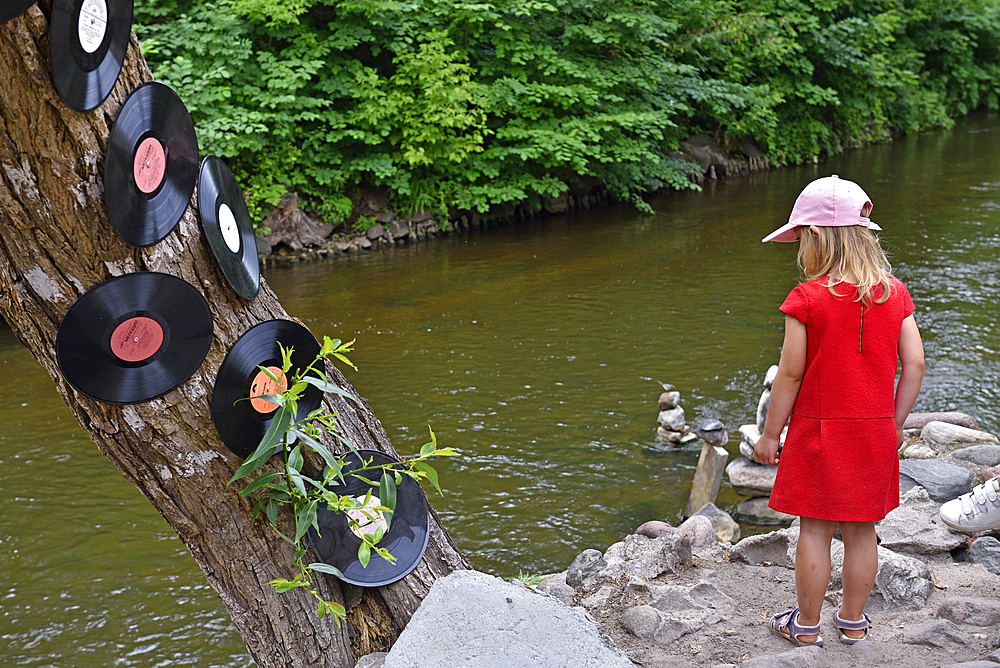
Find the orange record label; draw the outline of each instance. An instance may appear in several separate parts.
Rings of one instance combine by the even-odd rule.
[[[111,338],[111,349],[114,355],[123,361],[136,362],[146,360],[159,350],[163,342],[164,337],[162,327],[153,319],[139,316],[128,319],[119,324],[114,331]]]
[[[261,371],[255,376],[250,388],[251,405],[258,413],[268,414],[277,410],[280,405],[258,398],[266,395],[274,396],[288,389],[287,379],[279,367],[270,366],[266,368],[280,380],[280,384],[271,379],[268,375]]]
[[[153,137],[148,137],[140,143],[135,155],[134,162],[134,176],[137,187],[144,193],[148,194],[156,190],[162,182],[165,170],[165,153],[162,144]]]

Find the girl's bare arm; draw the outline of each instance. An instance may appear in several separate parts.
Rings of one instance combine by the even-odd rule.
[[[793,317],[786,315],[785,322],[785,335],[777,374],[772,386],[764,431],[754,448],[754,461],[761,464],[774,465],[778,463],[777,452],[779,448],[780,436],[794,405],[801,383],[805,368],[807,345],[806,326]]]

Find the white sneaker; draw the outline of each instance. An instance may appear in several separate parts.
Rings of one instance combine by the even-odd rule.
[[[954,530],[970,533],[990,530],[1000,527],[1000,480],[995,478],[973,488],[971,492],[949,501],[943,504],[940,509],[940,515],[943,522]]]

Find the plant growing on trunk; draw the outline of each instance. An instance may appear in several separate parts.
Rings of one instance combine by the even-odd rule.
[[[238,494],[254,499],[254,519],[263,514],[279,536],[295,547],[294,565],[298,571],[292,579],[274,579],[269,584],[280,593],[302,588],[318,600],[318,617],[332,615],[337,624],[346,617],[346,610],[340,603],[325,601],[313,584],[313,573],[320,572],[343,578],[343,574],[334,566],[319,562],[306,563],[307,549],[302,543],[310,528],[319,531],[317,510],[322,503],[329,511],[346,514],[350,525],[362,540],[358,553],[359,560],[366,568],[373,552],[393,564],[396,559],[378,543],[389,530],[395,509],[396,489],[406,475],[418,481],[425,479],[442,495],[437,472],[427,461],[434,457],[457,455],[453,448],[438,448],[435,434],[430,429],[430,441],[422,446],[419,454],[394,463],[377,465],[361,456],[356,447],[339,433],[335,415],[320,407],[295,422],[300,397],[311,384],[325,393],[337,394],[356,401],[354,396],[328,381],[322,370],[327,358],[333,357],[356,369],[346,355],[351,352],[354,341],[343,343],[338,339],[325,338],[317,357],[305,368],[296,370],[290,377],[292,349],[279,345],[282,356],[281,375],[288,379],[287,390],[260,398],[279,406],[267,430],[255,451],[247,457],[231,479],[230,484],[259,471],[277,455],[280,460],[279,468],[258,474]],[[332,434],[362,461],[360,466],[348,466],[345,461],[346,454],[335,455],[319,441],[324,433]],[[347,476],[367,482],[370,488],[365,496],[339,495],[332,488],[345,484]],[[319,455],[324,464],[319,476],[306,473],[303,446]],[[287,535],[278,529],[279,510],[289,507],[294,515],[294,533]],[[281,388],[282,379],[262,365],[261,370]],[[373,490],[377,490],[378,503],[373,503]]]

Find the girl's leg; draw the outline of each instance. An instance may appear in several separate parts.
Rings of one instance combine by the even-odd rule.
[[[830,549],[831,543],[838,522],[801,517],[800,522],[800,530],[795,562],[795,576],[799,613],[798,620],[801,625],[810,626],[819,624],[822,605],[829,583],[831,572],[831,558]],[[803,636],[799,639],[805,642],[814,642],[818,636]]]
[[[840,527],[845,549],[843,572],[843,601],[839,613],[840,619],[854,621],[863,619],[863,611],[873,586],[878,567],[877,538],[873,522],[841,522]],[[845,635],[854,638],[864,638],[865,631],[844,631]]]

